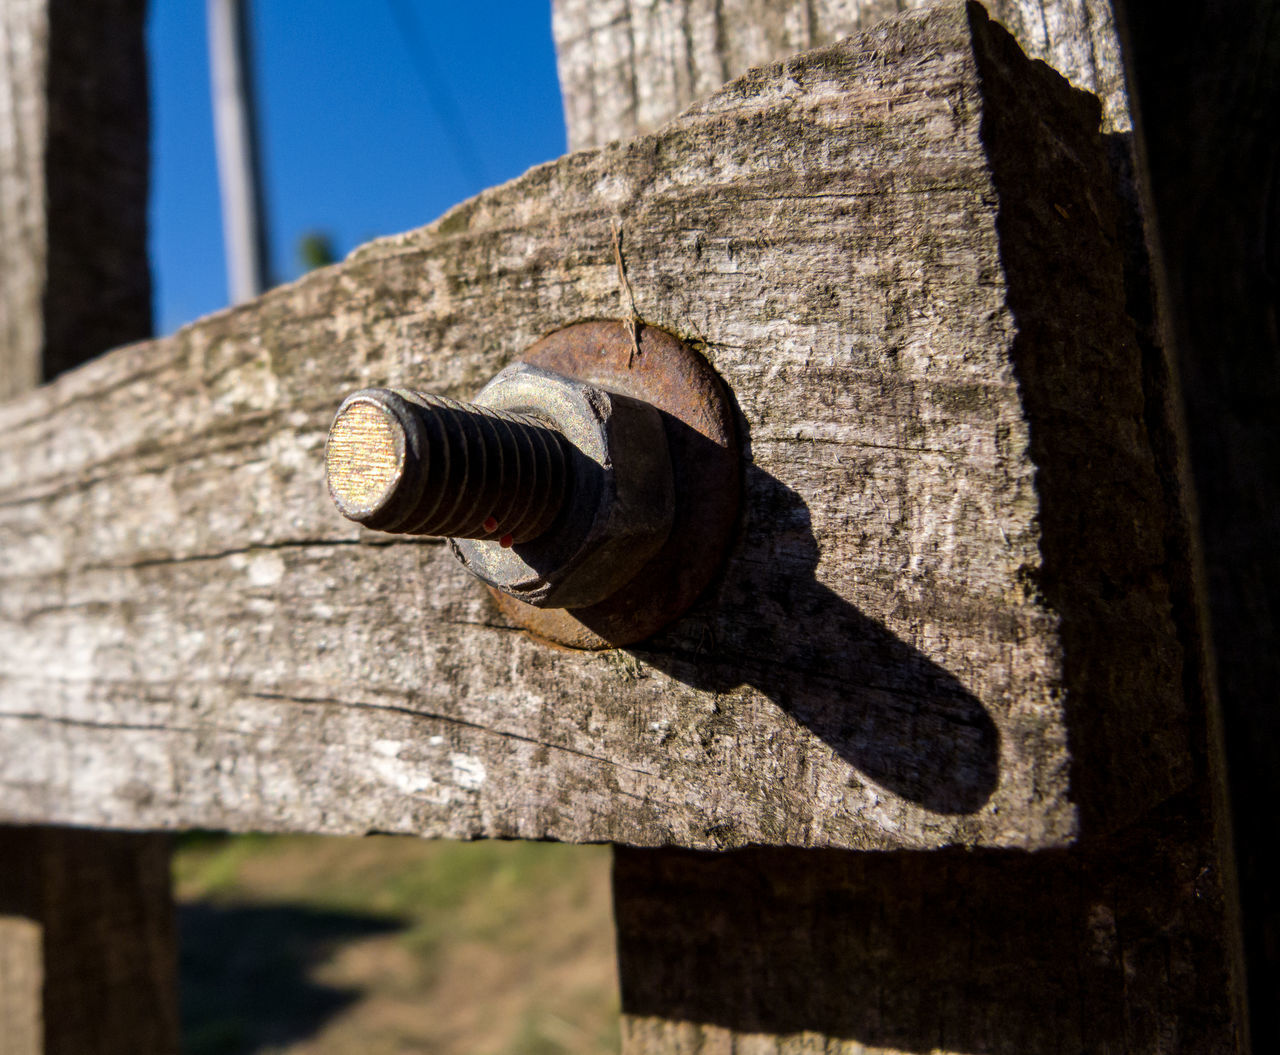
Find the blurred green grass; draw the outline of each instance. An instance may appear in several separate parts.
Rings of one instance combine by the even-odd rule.
[[[181,838],[173,861],[182,943],[184,1049],[188,1055],[373,1055],[430,1052],[487,1055],[574,1055],[618,1050],[618,1000],[608,876],[609,848],[522,842],[453,843],[387,837],[231,836],[194,833]]]

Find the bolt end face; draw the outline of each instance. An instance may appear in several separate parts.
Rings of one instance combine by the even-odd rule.
[[[346,518],[370,525],[394,498],[404,477],[407,444],[404,423],[376,390],[354,393],[341,406],[330,429],[326,451],[326,470],[329,492],[340,511]]]

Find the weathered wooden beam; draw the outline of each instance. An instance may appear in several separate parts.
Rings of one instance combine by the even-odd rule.
[[[1098,135],[1098,105],[1020,54],[1009,38],[953,5],[748,75],[653,136],[553,162],[457,208],[429,228],[369,245],[343,264],[160,341],[121,350],[0,411],[0,643],[1,803],[7,817],[105,825],[508,836],[717,847],[754,843],[851,847],[1058,846],[1141,813],[1189,779],[1180,647],[1169,617],[1164,500],[1146,432],[1139,352],[1125,309],[1111,183]],[[741,530],[718,584],[692,613],[639,649],[591,654],[551,650],[514,631],[440,544],[371,536],[342,521],[322,493],[322,451],[328,419],[346,391],[376,382],[465,396],[539,335],[581,319],[623,315],[610,232],[616,221],[640,315],[700,345],[735,394],[750,458]]]
[[[553,26],[570,149],[588,148],[653,130],[744,71],[814,47],[829,45],[898,12],[924,5],[929,0],[553,0]],[[1111,0],[993,0],[985,5],[994,19],[1006,27],[1030,56],[1046,61],[1079,88],[1093,92],[1102,99],[1105,129],[1118,132],[1130,128],[1129,109]]]
[[[147,105],[141,0],[10,0],[0,5],[0,399],[13,396],[115,344],[150,333],[149,275],[146,258]],[[168,837],[26,827],[0,829],[0,1051],[7,1055],[112,1055],[119,1052],[166,1055],[177,1048],[176,951],[168,875]],[[22,753],[21,739],[4,741],[4,754]]]

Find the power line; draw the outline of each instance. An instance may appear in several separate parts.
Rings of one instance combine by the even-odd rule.
[[[464,174],[473,184],[484,186],[488,183],[484,170],[467,130],[465,121],[444,80],[439,76],[429,47],[410,5],[403,0],[388,0],[389,9],[408,56],[418,78],[426,91],[428,102],[451,147],[455,160]]]
[[[207,0],[207,19],[216,152],[220,187],[229,298],[233,304],[258,296],[269,284],[269,255],[248,17],[248,0]]]

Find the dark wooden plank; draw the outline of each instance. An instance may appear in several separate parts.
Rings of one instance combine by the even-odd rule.
[[[13,396],[113,345],[146,336],[150,329],[150,284],[146,257],[147,103],[142,0],[13,0],[0,6],[0,399]],[[0,1050],[7,1055],[114,1055],[121,1052],[161,1055],[177,1050],[176,963],[166,837],[28,827],[0,829]],[[26,750],[21,735],[8,729],[1,749],[8,756]]]
[[[1280,800],[1280,548],[1280,428],[1280,321],[1277,317],[1280,256],[1280,26],[1274,4],[1257,2],[1204,5],[1179,2],[1161,5],[1125,3],[1126,45],[1160,275],[1166,338],[1175,352],[1182,387],[1206,574],[1204,599],[1209,617],[1225,735],[1246,948],[1254,1051],[1280,1051],[1280,849],[1275,838],[1275,803]]]
[[[105,350],[150,334],[150,276],[146,253],[147,157],[147,81],[142,25],[144,0],[13,0],[0,13],[0,399],[11,397]]]
[[[1200,803],[1181,797],[1166,804],[1149,823],[1082,848],[1029,854],[990,850],[879,854],[763,849],[724,853],[618,848],[615,852],[615,898],[626,1055],[699,1055],[710,1051],[778,1055],[849,1055],[933,1052],[1035,1055],[1120,1051],[1143,1055],[1227,1055],[1242,1050],[1232,1002],[1230,952],[1205,936],[1220,933],[1224,908],[1219,875],[1199,848],[1211,843],[1211,822]]]
[[[171,1055],[178,1048],[176,937],[169,876],[169,840],[166,836],[51,828],[0,827],[0,917],[21,922],[0,929],[0,935],[25,938],[28,979],[14,978],[15,988],[0,999],[0,1007],[10,1011],[9,999],[37,997],[37,1015],[41,1030],[20,1039],[10,1036],[0,1043],[0,1051],[42,1055],[119,1055],[123,1052]]]
[[[430,228],[370,245],[343,264],[155,343],[122,350],[0,412],[0,541],[4,546],[0,718],[23,749],[2,759],[6,815],[106,825],[509,836],[714,847],[756,843],[858,847],[1057,846],[1139,814],[1189,780],[1180,647],[1169,614],[1164,500],[1145,426],[1140,354],[1125,307],[1114,203],[1094,103],[1008,45],[980,71],[965,7],[954,4],[745,77],[654,136],[545,165],[456,209]],[[329,417],[345,392],[370,383],[410,384],[464,398],[540,334],[581,319],[621,314],[611,230],[620,217],[629,278],[643,319],[697,342],[733,390],[750,447],[743,524],[719,583],[694,612],[641,648],[593,654],[553,651],[514,632],[440,544],[372,537],[339,519],[322,492],[321,452]]]

